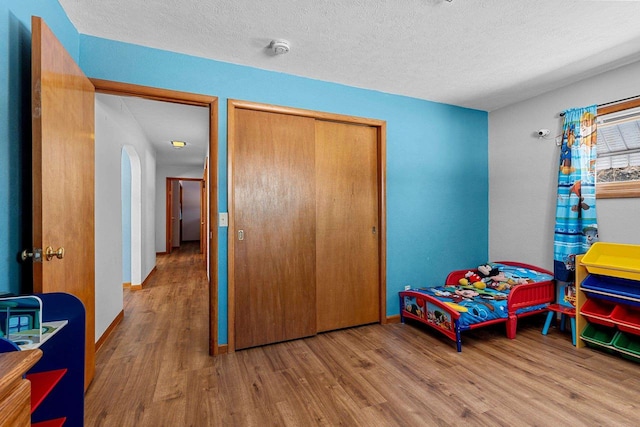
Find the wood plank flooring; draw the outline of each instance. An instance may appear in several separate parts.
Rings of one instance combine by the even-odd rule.
[[[208,292],[198,247],[188,245],[171,255],[159,256],[157,270],[148,286],[140,291],[125,291],[125,318],[97,354],[96,376],[86,396],[86,426],[95,426],[421,426],[476,425],[516,426],[627,426],[640,425],[640,364],[590,349],[574,349],[569,334],[550,329],[548,337],[540,335],[544,316],[521,320],[516,340],[506,339],[504,325],[463,334],[463,353],[456,353],[454,343],[417,325],[372,325],[322,334],[311,338],[245,350],[213,357],[208,356]]]

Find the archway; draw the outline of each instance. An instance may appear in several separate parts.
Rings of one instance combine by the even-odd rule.
[[[123,283],[127,282],[125,279],[129,276],[131,286],[133,289],[142,287],[142,227],[141,220],[142,216],[141,187],[141,170],[140,159],[134,147],[129,145],[124,145],[122,151],[122,203],[123,225],[122,229],[123,235]]]

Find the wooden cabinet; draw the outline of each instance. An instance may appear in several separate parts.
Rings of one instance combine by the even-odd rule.
[[[576,327],[580,334],[577,344],[578,349],[587,346],[615,354],[640,363],[640,246],[596,243],[586,255],[576,257],[576,306],[577,310]]]
[[[14,342],[0,337],[0,360],[11,361],[34,358],[33,363],[22,362],[23,371],[20,376],[26,372],[26,378],[19,383],[7,378],[8,382],[14,384],[19,402],[6,406],[0,403],[0,420],[4,420],[6,416],[17,417],[15,423],[5,425],[30,425],[45,427],[62,426],[69,427],[84,426],[84,383],[85,315],[84,306],[77,297],[65,293],[37,294],[42,301],[42,325],[35,325],[40,327],[53,324],[59,325],[53,335],[33,350],[24,350]],[[24,399],[26,394],[28,404],[26,413]],[[31,347],[35,344],[23,344],[23,348]],[[27,424],[20,424],[26,416]]]
[[[31,402],[30,397],[31,386],[30,381],[24,378],[25,373],[41,358],[42,354],[41,350],[36,349],[22,352],[12,352],[0,354],[0,427],[18,427],[31,425]]]

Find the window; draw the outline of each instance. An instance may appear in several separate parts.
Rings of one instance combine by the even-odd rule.
[[[640,98],[635,100],[599,108],[598,112],[596,178],[596,198],[605,198],[640,197]]]

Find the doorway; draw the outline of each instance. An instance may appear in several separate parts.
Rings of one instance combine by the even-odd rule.
[[[216,97],[168,90],[96,79],[91,79],[97,93],[101,93],[129,97],[134,97],[187,105],[204,107],[208,109],[209,113],[208,169],[209,173],[206,192],[209,215],[206,219],[207,241],[207,251],[205,255],[208,262],[209,312],[209,354],[216,355],[220,351],[218,347],[217,306],[218,295],[217,288],[217,261],[218,257],[217,232],[211,231],[216,223],[213,217],[217,212],[217,118],[218,110]]]
[[[200,253],[205,254],[206,248],[203,242],[206,238],[206,230],[202,225],[206,223],[206,192],[201,190],[205,187],[205,179],[167,177],[166,182],[166,253],[170,254],[175,248],[179,248],[183,242],[198,242],[200,247]]]

